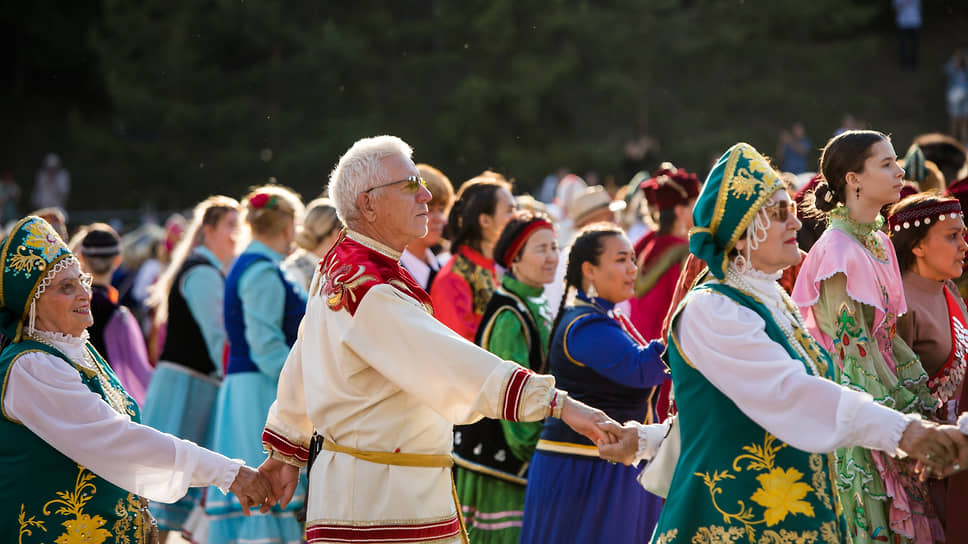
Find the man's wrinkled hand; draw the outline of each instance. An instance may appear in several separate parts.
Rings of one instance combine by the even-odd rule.
[[[247,466],[241,466],[236,477],[228,490],[239,498],[244,514],[250,516],[250,507],[261,506],[264,510],[275,502],[271,484],[262,473]]]
[[[561,419],[574,430],[590,439],[595,445],[611,444],[617,441],[618,437],[613,435],[599,427],[600,423],[615,422],[609,416],[599,409],[593,408],[569,397],[565,397],[561,415]]]
[[[272,498],[271,503],[262,505],[261,512],[266,514],[277,501],[284,510],[292,498],[298,484],[299,468],[270,456],[259,466],[258,471],[267,479],[271,486]]]
[[[639,438],[637,429],[631,426],[622,426],[613,421],[603,422],[597,425],[608,434],[617,438],[616,442],[610,443],[605,443],[598,446],[600,457],[612,462],[618,462],[626,465],[630,465],[634,462],[638,452]]]

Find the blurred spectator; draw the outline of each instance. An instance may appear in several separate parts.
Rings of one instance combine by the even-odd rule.
[[[849,130],[853,130],[858,128],[861,124],[849,113],[845,113],[842,118],[840,127],[834,131],[833,136],[835,137],[844,132]]]
[[[968,143],[968,57],[964,50],[956,49],[951,57],[945,65],[945,71],[947,78],[946,96],[947,108],[950,121],[950,134],[955,138],[964,143]]]
[[[9,221],[15,220],[19,218],[18,205],[19,199],[21,195],[21,191],[19,186],[14,179],[13,174],[10,170],[4,170],[0,175],[0,225],[4,224]]]
[[[784,129],[780,133],[777,154],[777,158],[780,163],[780,169],[784,172],[788,172],[797,175],[807,171],[807,161],[812,143],[810,139],[806,136],[804,125],[800,122],[795,122],[789,131]]]
[[[585,190],[588,186],[584,180],[577,175],[567,174],[558,183],[554,200],[549,209],[553,218],[557,220],[559,244],[570,241],[575,230],[573,219],[570,215],[570,209],[573,203]]]
[[[186,229],[187,223],[183,215],[176,213],[169,217],[164,226],[165,237],[153,247],[153,254],[141,264],[135,275],[131,293],[139,308],[143,308],[150,293],[150,288],[164,271],[170,261],[171,252],[183,236]],[[145,323],[145,331],[150,327],[150,323]]]
[[[292,282],[300,286],[307,293],[312,279],[318,264],[337,240],[343,227],[336,214],[336,209],[332,201],[328,198],[317,198],[307,205],[305,215],[301,225],[297,229],[295,240],[296,249],[282,262],[281,267],[283,271]]]
[[[79,243],[78,256],[83,270],[93,276],[90,306],[93,322],[89,330],[91,343],[107,360],[127,392],[142,406],[152,372],[143,335],[137,321],[128,308],[120,304],[118,291],[110,285],[111,276],[121,262],[121,239],[113,228],[103,223],[94,223],[84,229],[84,234]]]
[[[922,22],[921,0],[893,0],[898,31],[899,55],[899,60],[901,67],[916,70],[918,66],[919,32]]]
[[[454,191],[451,182],[441,171],[427,164],[417,164],[416,167],[432,196],[428,204],[428,217],[427,234],[421,239],[411,241],[402,254],[400,260],[401,264],[424,289],[429,292],[434,279],[441,266],[439,255],[434,253],[434,247],[441,245],[443,232],[447,222],[447,217],[454,200]]]
[[[42,169],[38,171],[31,199],[32,206],[36,208],[43,208],[54,207],[65,209],[71,185],[68,171],[62,167],[58,155],[49,152],[45,157]]]
[[[961,178],[960,172],[965,167],[968,154],[964,145],[950,135],[938,133],[929,133],[917,136],[914,141],[921,149],[926,160],[933,162],[941,170],[945,180],[953,181]]]
[[[40,217],[45,220],[51,225],[61,238],[65,241],[69,239],[67,227],[67,217],[62,208],[56,207],[48,207],[35,210],[29,214]]]
[[[943,174],[934,162],[927,160],[923,152],[918,145],[915,143],[910,146],[903,159],[899,160],[899,164],[904,168],[905,172],[904,180],[915,183],[915,192],[926,191],[933,189],[937,189],[942,190],[946,185],[945,178]]]
[[[559,167],[556,172],[545,177],[542,182],[538,195],[538,200],[547,204],[552,203],[555,197],[557,188],[559,181],[569,173],[567,167]]]
[[[637,137],[626,142],[623,149],[624,154],[623,161],[623,179],[629,179],[641,170],[650,171],[654,169],[657,162],[656,158],[660,150],[660,144],[658,140],[644,133],[640,133]]]

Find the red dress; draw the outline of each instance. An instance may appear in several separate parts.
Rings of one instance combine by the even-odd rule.
[[[482,254],[467,246],[461,246],[456,254],[439,271],[432,284],[430,294],[435,310],[435,318],[468,340],[473,342],[485,309],[497,286],[497,275],[493,259],[486,258]]]

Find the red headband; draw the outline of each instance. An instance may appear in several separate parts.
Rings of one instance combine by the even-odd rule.
[[[514,258],[523,247],[530,236],[537,230],[545,228],[553,230],[552,224],[544,220],[538,220],[530,223],[516,236],[502,258],[509,268]]]
[[[922,206],[917,206],[901,211],[896,214],[892,215],[888,218],[889,229],[898,232],[903,229],[920,226],[922,223],[929,224],[934,220],[943,221],[949,218],[954,219],[963,214],[960,202],[955,199],[950,199],[937,202]]]

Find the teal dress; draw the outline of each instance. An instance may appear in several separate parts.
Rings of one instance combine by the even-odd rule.
[[[672,375],[677,406],[682,447],[667,499],[651,542],[661,544],[700,542],[805,542],[829,544],[850,542],[834,484],[833,455],[804,452],[784,443],[750,419],[725,395],[696,370],[680,349],[676,331],[678,313],[689,300],[688,296],[673,319],[666,356]],[[714,291],[756,312],[765,322],[767,336],[786,350],[790,357],[803,363],[809,374],[814,364],[827,379],[833,379],[833,366],[826,352],[801,330],[796,340],[813,361],[806,361],[775,321],[767,308],[752,296],[726,284],[711,282],[692,289]]]
[[[470,538],[474,544],[515,544],[519,542],[524,504],[527,468],[542,430],[542,422],[510,422],[502,420],[484,420],[476,424],[456,427],[455,432],[456,463],[455,480],[459,499]],[[543,295],[543,288],[526,285],[507,272],[484,313],[477,335],[477,344],[498,356],[536,371],[546,356],[552,320],[547,300]]]

